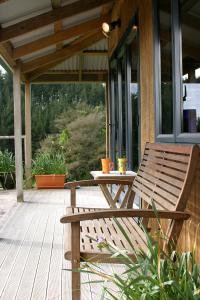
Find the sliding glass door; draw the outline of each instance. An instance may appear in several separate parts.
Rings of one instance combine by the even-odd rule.
[[[138,35],[138,27],[132,24],[120,48],[118,49],[110,63],[111,93],[111,127],[112,159],[117,167],[117,157],[127,157],[127,166],[129,170],[137,170],[138,166],[140,149],[139,134],[140,119],[139,116],[139,86],[138,82],[139,74]]]

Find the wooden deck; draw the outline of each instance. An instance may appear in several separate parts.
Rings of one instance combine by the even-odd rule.
[[[60,216],[64,214],[65,207],[69,205],[69,190],[31,190],[25,192],[25,202],[16,204],[8,213],[4,219],[4,223],[0,229],[0,300],[10,300],[14,299],[21,300],[27,300],[32,299],[37,300],[50,299],[54,300],[59,299],[71,300],[71,277],[70,271],[62,270],[71,267],[69,262],[65,261],[63,257],[63,225],[59,223]],[[106,203],[99,189],[95,187],[93,188],[82,188],[78,191],[77,204],[81,206],[90,207],[107,207]],[[82,284],[82,299],[87,300],[96,300],[100,299],[101,286],[89,284]],[[82,282],[92,280],[91,275],[84,274],[82,277]],[[111,266],[105,264],[105,268],[109,271]],[[11,195],[13,198],[13,191]]]

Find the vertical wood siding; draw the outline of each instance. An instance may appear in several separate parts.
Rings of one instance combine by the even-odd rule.
[[[122,25],[120,28],[113,31],[109,39],[109,53],[110,57],[112,54],[126,30],[129,24],[131,19],[138,10],[139,18],[140,51],[140,85],[141,107],[141,153],[143,153],[144,147],[146,142],[155,142],[155,121],[154,84],[153,80],[154,76],[153,55],[153,27],[152,0],[145,0],[141,1],[137,0],[133,1],[129,0],[119,0],[113,9],[112,20],[121,19]],[[196,257],[199,263],[200,261],[200,156],[199,158],[199,162],[193,184],[191,187],[191,194],[188,201],[187,209],[191,214],[191,219],[184,224],[177,246],[178,250],[183,251],[191,251],[196,244]]]

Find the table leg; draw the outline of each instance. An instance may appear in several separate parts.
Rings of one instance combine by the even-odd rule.
[[[116,204],[115,204],[113,199],[109,191],[107,186],[105,185],[101,185],[103,184],[99,185],[107,201],[107,202],[111,208],[117,208]]]

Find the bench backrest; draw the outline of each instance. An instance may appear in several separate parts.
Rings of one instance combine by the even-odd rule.
[[[199,155],[199,147],[195,145],[161,144],[155,144],[147,143],[145,148],[144,155],[137,174],[133,184],[133,191],[144,200],[147,204],[151,205],[152,201],[153,200],[157,209],[163,209],[172,211],[179,210],[183,211],[185,209],[192,183],[193,178]]]

